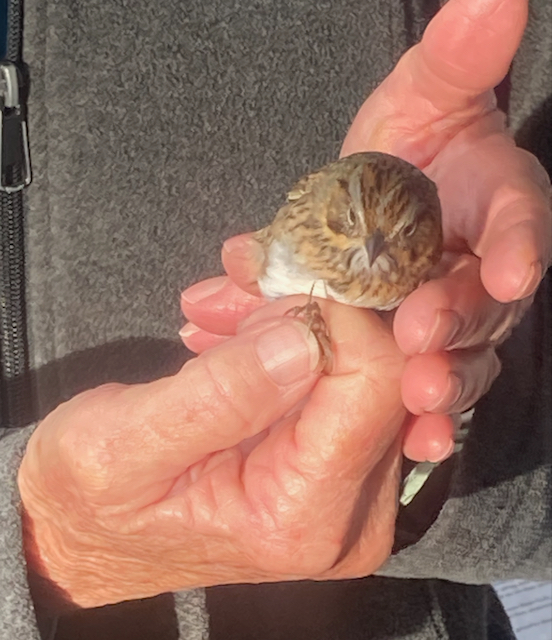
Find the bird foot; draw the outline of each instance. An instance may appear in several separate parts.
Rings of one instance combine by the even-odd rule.
[[[308,329],[315,337],[318,343],[320,351],[320,359],[317,368],[317,373],[323,373],[327,374],[331,373],[333,362],[333,355],[331,347],[331,341],[327,326],[318,303],[310,300],[304,306],[296,306],[288,310],[285,314],[302,319],[306,324]]]

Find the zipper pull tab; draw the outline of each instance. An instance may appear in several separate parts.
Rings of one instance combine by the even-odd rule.
[[[31,183],[31,175],[30,156],[25,111],[20,101],[20,75],[16,66],[10,62],[0,62],[0,191],[11,193],[19,191]]]

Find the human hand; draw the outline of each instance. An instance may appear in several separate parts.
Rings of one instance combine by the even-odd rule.
[[[399,347],[410,357],[402,382],[403,401],[415,416],[404,441],[404,454],[415,460],[444,458],[452,450],[452,425],[447,415],[470,408],[488,389],[501,369],[493,347],[507,336],[528,307],[551,256],[550,182],[543,168],[532,155],[516,147],[506,128],[504,116],[497,109],[493,88],[504,77],[520,41],[526,21],[527,1],[519,0],[450,0],[428,26],[421,43],[407,52],[390,75],[365,102],[354,121],[343,144],[342,155],[370,149],[398,155],[421,168],[437,184],[442,205],[445,248],[443,276],[421,286],[402,303],[394,317],[394,333]],[[254,297],[239,293],[229,282],[217,293],[201,297],[201,284],[191,292],[194,301],[183,299],[183,309],[191,323],[184,330],[184,342],[196,352],[222,339],[209,333],[230,334],[237,322],[260,304]],[[223,250],[223,262],[229,277],[243,290],[254,295],[261,256],[248,235],[228,240]],[[206,287],[219,285],[224,281],[216,280]]]
[[[404,360],[387,326],[375,315],[328,301],[320,301],[334,347],[333,373],[321,378],[316,371],[320,355],[317,341],[303,322],[285,315],[291,303],[302,304],[305,296],[276,301],[251,316],[231,339],[188,362],[177,375],[135,386],[109,384],[77,396],[50,413],[32,435],[18,475],[22,502],[32,524],[34,542],[27,540],[30,564],[60,587],[76,605],[91,607],[183,589],[224,583],[346,578],[370,574],[384,562],[392,547],[399,481],[401,428],[406,414],[400,399],[400,381]]]

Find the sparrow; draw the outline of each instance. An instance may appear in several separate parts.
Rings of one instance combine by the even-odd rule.
[[[407,295],[428,279],[442,257],[443,241],[441,208],[436,186],[422,171],[400,158],[382,152],[362,152],[339,159],[300,179],[287,195],[287,202],[280,208],[271,224],[255,233],[254,238],[262,245],[264,259],[258,280],[260,291],[268,300],[299,293],[309,294],[308,302],[287,312],[302,318],[317,339],[320,350],[319,371],[331,373],[332,363],[331,341],[320,307],[313,297],[330,298],[345,304],[387,312],[397,307]],[[405,507],[419,491],[437,463],[420,463],[403,480],[400,502]]]
[[[287,195],[287,202],[280,208],[271,224],[253,235],[263,248],[264,262],[257,280],[262,294],[269,299],[300,293],[331,299],[350,305],[384,311],[393,310],[410,293],[426,280],[441,258],[443,241],[440,203],[435,184],[420,170],[400,158],[381,152],[362,152],[339,159],[300,179]]]

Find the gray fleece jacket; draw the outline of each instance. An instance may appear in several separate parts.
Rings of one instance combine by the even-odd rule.
[[[28,118],[35,180],[26,193],[26,249],[28,328],[32,367],[30,408],[19,429],[4,430],[0,442],[0,640],[39,639],[37,613],[44,638],[55,639],[315,640],[398,639],[500,640],[514,637],[489,582],[507,578],[550,578],[551,403],[551,282],[545,280],[532,310],[502,349],[503,372],[489,394],[479,403],[464,451],[399,518],[404,541],[377,577],[342,582],[231,586],[174,594],[66,615],[59,620],[32,604],[22,551],[16,472],[35,423],[61,401],[105,381],[139,382],[175,372],[189,356],[179,342],[179,292],[193,281],[220,273],[219,250],[225,237],[265,225],[281,202],[285,188],[304,172],[335,158],[352,117],[366,96],[415,40],[438,7],[438,0],[156,0],[26,0],[24,57],[32,77]],[[533,0],[528,31],[507,82],[499,91],[519,140],[552,171],[552,6],[548,0]]]

